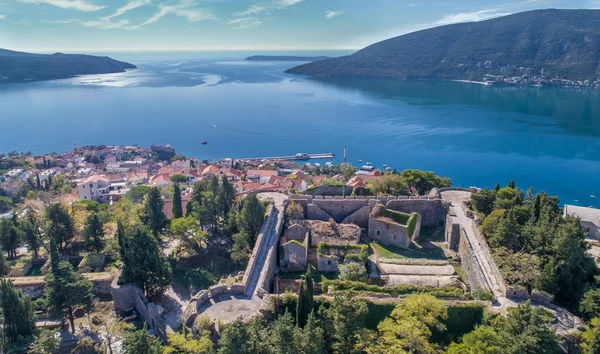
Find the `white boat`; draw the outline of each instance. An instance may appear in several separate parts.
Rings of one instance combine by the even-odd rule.
[[[596,196],[594,195],[590,195],[590,198],[596,198]]]
[[[366,165],[364,165],[359,169],[363,171],[371,172],[375,169],[372,165],[368,164]]]

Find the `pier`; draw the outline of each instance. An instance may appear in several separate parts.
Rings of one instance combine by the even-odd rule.
[[[312,154],[302,153],[298,153],[294,155],[286,156],[261,157],[249,158],[235,158],[234,160],[240,161],[259,160],[299,160],[322,159],[328,159],[336,157],[334,153],[329,152],[329,153]]]

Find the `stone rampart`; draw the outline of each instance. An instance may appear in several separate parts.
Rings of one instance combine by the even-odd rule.
[[[485,277],[484,271],[481,267],[476,258],[475,252],[467,237],[463,228],[459,226],[460,230],[460,238],[458,252],[461,258],[461,265],[466,274],[471,290],[480,289],[491,291]]]
[[[488,244],[487,241],[481,233],[478,227],[474,223],[473,228],[476,236],[479,240],[479,243],[483,252],[483,256],[489,264],[492,272],[491,276],[495,277],[495,278],[499,284],[500,290],[504,296],[508,297],[507,292],[506,285],[498,267],[495,262]]]
[[[272,287],[273,280],[277,271],[278,251],[279,238],[283,231],[284,221],[284,212],[277,212],[274,208],[274,214],[277,219],[276,228],[272,239],[269,240],[270,244],[266,245],[269,247],[267,255],[265,259],[265,263],[261,272],[257,286],[258,289],[262,289],[261,293],[269,293],[272,291],[273,285]]]
[[[329,196],[342,196],[344,193],[345,188],[345,195],[349,197],[353,190],[353,187],[349,186],[335,186],[321,185],[315,188],[307,189],[304,193],[308,195]]]
[[[44,291],[46,284],[44,276],[28,276],[24,277],[8,277],[13,282],[14,286],[24,294],[29,296],[34,299],[44,296]],[[114,277],[114,275],[105,271],[100,273],[84,273],[83,275],[92,282],[94,293],[100,295],[106,295],[111,293],[110,287]]]
[[[274,214],[274,207],[271,203],[268,208],[267,215],[263,221],[263,225],[259,234],[256,241],[254,248],[243,277],[242,283],[247,291],[247,289],[253,273],[258,265],[257,264],[260,250],[261,250],[266,239],[265,232],[269,230],[268,226],[270,223],[270,221]]]

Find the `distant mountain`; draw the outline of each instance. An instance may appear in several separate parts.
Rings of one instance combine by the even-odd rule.
[[[327,59],[331,57],[325,56],[274,56],[258,55],[251,56],[244,59],[247,61],[311,61],[315,61]]]
[[[124,62],[117,61],[108,57],[102,57],[86,55],[76,55],[57,53],[49,55],[26,53],[0,49],[0,83],[14,83],[69,78],[79,75],[96,74],[102,74],[123,72],[127,69],[136,69],[134,65]]]
[[[550,84],[600,87],[600,10],[563,10],[549,9],[525,12],[480,22],[455,24],[428,29],[393,38],[374,44],[348,56],[323,60],[298,66],[285,71],[291,73],[330,76],[356,76],[402,78],[422,78],[481,81],[521,84]]]

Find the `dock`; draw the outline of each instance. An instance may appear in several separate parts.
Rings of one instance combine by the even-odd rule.
[[[335,157],[334,153],[329,152],[329,153],[310,154],[304,153],[298,153],[294,155],[286,156],[261,157],[247,158],[235,158],[234,160],[240,161],[261,160],[300,160],[323,159],[330,159]]]

